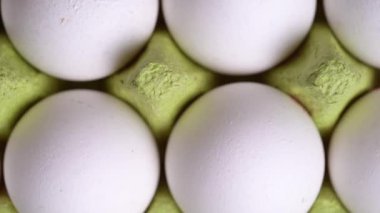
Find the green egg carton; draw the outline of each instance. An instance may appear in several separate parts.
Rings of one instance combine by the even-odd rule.
[[[376,86],[378,78],[374,69],[363,64],[347,52],[336,39],[324,20],[323,15],[319,12],[318,17],[308,37],[300,48],[288,59],[283,63],[269,71],[259,75],[240,78],[221,76],[206,69],[189,59],[176,45],[163,24],[159,24],[149,43],[135,61],[108,78],[99,81],[87,83],[78,83],[62,82],[44,74],[32,67],[20,57],[11,44],[0,25],[0,145],[2,154],[7,140],[18,119],[35,103],[49,95],[65,89],[82,88],[90,88],[105,91],[119,98],[134,107],[147,122],[155,135],[163,158],[167,139],[172,128],[178,117],[191,102],[206,92],[222,84],[228,83],[239,80],[258,81],[278,88],[296,99],[310,113],[327,145],[331,133],[346,108],[356,99]],[[319,195],[310,213],[343,213],[348,212],[341,203],[335,193],[327,177]],[[163,176],[156,194],[147,210],[148,213],[181,213],[170,192]],[[4,189],[0,191],[0,213],[17,213]]]

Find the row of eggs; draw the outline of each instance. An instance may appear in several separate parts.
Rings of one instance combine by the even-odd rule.
[[[77,81],[95,80],[108,76],[132,60],[143,47],[153,32],[158,16],[159,0],[118,0],[114,1],[94,0],[65,0],[61,1],[39,0],[32,1],[20,0],[2,0],[2,16],[7,33],[17,49],[29,62],[41,70],[58,78]],[[237,2],[226,0],[189,1],[185,0],[162,0],[163,10],[166,23],[175,40],[184,51],[197,62],[210,69],[223,74],[238,75],[254,74],[270,69],[288,57],[299,45],[307,35],[313,22],[317,4],[317,0],[246,0]],[[375,0],[324,0],[326,15],[331,27],[344,45],[357,57],[375,67],[380,67],[380,43],[378,39],[380,35],[379,12],[379,3]]]
[[[321,138],[312,120],[304,109],[290,97],[271,87],[257,83],[242,82],[225,85],[208,92],[193,103],[178,120],[170,136],[165,158],[165,172],[170,190],[181,209],[186,213],[275,212],[307,212],[318,195],[325,172],[325,154]],[[156,144],[149,128],[132,108],[111,96],[101,92],[89,90],[72,90],[59,93],[47,98],[34,106],[22,117],[12,133],[7,145],[4,160],[4,176],[7,190],[18,211],[24,213],[83,213],[110,212],[114,213],[143,212],[149,204],[155,192],[160,174],[160,162]],[[380,212],[380,205],[377,201],[379,188],[379,137],[378,106],[380,102],[380,91],[374,91],[357,102],[345,115],[333,135],[329,152],[329,171],[335,189],[346,206],[353,212]]]

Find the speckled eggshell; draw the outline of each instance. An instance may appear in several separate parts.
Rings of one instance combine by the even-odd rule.
[[[100,79],[111,74],[131,60],[146,43],[154,29],[158,13],[159,0],[61,0],[57,1],[47,0],[2,0],[1,5],[3,19],[5,28],[11,40],[19,52],[32,64],[41,70],[53,76],[67,80],[83,81]]]
[[[197,62],[219,73],[233,75],[246,75],[265,71],[281,62],[293,52],[303,40],[309,31],[314,19],[316,8],[316,0],[241,0],[237,1],[225,0],[162,0],[165,20],[172,35],[182,49]]]
[[[351,53],[363,61],[375,67],[380,68],[380,1],[376,0],[324,0],[324,7],[326,16],[330,26],[338,38]]]
[[[182,210],[187,213],[229,213],[233,212],[246,213],[258,212],[275,213],[305,213],[311,206],[319,192],[324,174],[324,151],[320,136],[313,122],[305,110],[289,97],[279,91],[268,86],[255,83],[236,83],[220,87],[206,94],[191,105],[177,123],[170,137],[166,155],[166,173],[170,190]]]
[[[4,173],[7,190],[15,206],[20,213],[141,213],[146,209],[155,193],[159,177],[159,160],[158,151],[153,137],[148,127],[133,109],[122,102],[106,94],[100,92],[87,90],[74,90],[57,94],[46,99],[36,105],[22,117],[11,135],[6,149],[4,161]]]
[[[380,212],[379,194],[380,192],[380,110],[380,90],[375,90],[357,101],[345,114],[336,129],[333,135],[329,151],[329,171],[333,186],[342,201],[350,212],[355,212],[376,213]]]

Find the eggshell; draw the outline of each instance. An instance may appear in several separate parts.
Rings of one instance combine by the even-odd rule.
[[[380,192],[380,111],[380,90],[377,90],[365,96],[354,104],[346,113],[337,127],[333,135],[329,152],[329,171],[332,183],[338,195],[342,201],[351,212],[355,212],[376,213],[380,212],[379,194]]]
[[[55,95],[44,100],[32,108],[19,122],[11,135],[6,150],[4,161],[4,171],[6,187],[13,202],[20,213],[130,213],[142,212],[146,209],[154,194],[158,183],[159,173],[159,159],[158,152],[154,139],[147,126],[136,112],[122,102],[104,93],[87,90],[73,90]]]
[[[5,28],[11,40],[20,53],[32,64],[43,71],[58,78],[77,81],[94,80],[102,78],[109,75],[120,68],[132,59],[144,45],[153,31],[158,16],[158,0],[61,0],[57,1],[45,0],[2,0],[1,5],[3,19]]]
[[[318,194],[324,174],[324,151],[320,136],[314,124],[308,114],[293,100],[279,91],[268,86],[255,83],[237,83],[220,87],[208,93],[191,105],[177,123],[170,137],[166,155],[166,173],[170,190],[182,210],[187,213],[229,213],[233,212],[246,213],[258,212],[289,213],[307,212]]]
[[[162,0],[163,10],[166,22],[171,33],[182,49],[197,62],[219,73],[233,75],[243,75],[256,73],[264,71],[278,64],[295,50],[308,33],[314,19],[316,8],[316,0],[242,0],[238,1],[224,0]]]
[[[338,38],[349,51],[363,61],[380,69],[380,12],[380,2],[376,0],[324,0],[324,7],[326,16],[329,24]]]

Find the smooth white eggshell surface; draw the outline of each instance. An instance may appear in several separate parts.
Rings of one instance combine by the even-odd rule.
[[[170,137],[166,155],[166,173],[169,186],[174,197],[183,211],[187,213],[229,213],[233,212],[246,213],[258,212],[275,213],[305,213],[312,205],[319,192],[324,174],[324,152],[322,142],[316,127],[305,110],[289,97],[273,88],[255,83],[236,83],[218,88],[206,94],[191,105],[177,123]]]
[[[158,16],[158,0],[61,0],[57,1],[47,0],[1,0],[2,16],[6,30],[11,40],[19,52],[32,64],[43,71],[56,77],[68,80],[82,81],[99,79],[107,76],[120,68],[132,59],[145,44],[153,31]]]
[[[316,0],[241,0],[237,1],[225,0],[162,0],[165,20],[172,35],[182,49],[197,62],[219,73],[233,75],[245,75],[264,71],[278,64],[292,53],[303,40],[309,31],[314,19],[316,8]]]
[[[13,202],[20,213],[142,213],[149,204],[155,192],[159,177],[159,158],[157,149],[154,139],[147,126],[134,110],[122,102],[104,93],[87,90],[75,90],[63,92],[48,98],[39,103],[24,115],[15,128],[9,140],[6,150],[4,161],[4,171],[6,187]]]
[[[324,0],[324,7],[326,16],[330,26],[338,38],[351,53],[363,61],[380,69],[380,1],[376,0]]]
[[[330,144],[329,157],[329,173],[335,190],[342,201],[351,212],[376,213],[380,212],[379,194],[380,192],[380,103],[380,90],[375,90],[357,101],[346,113],[338,125],[334,133]]]

